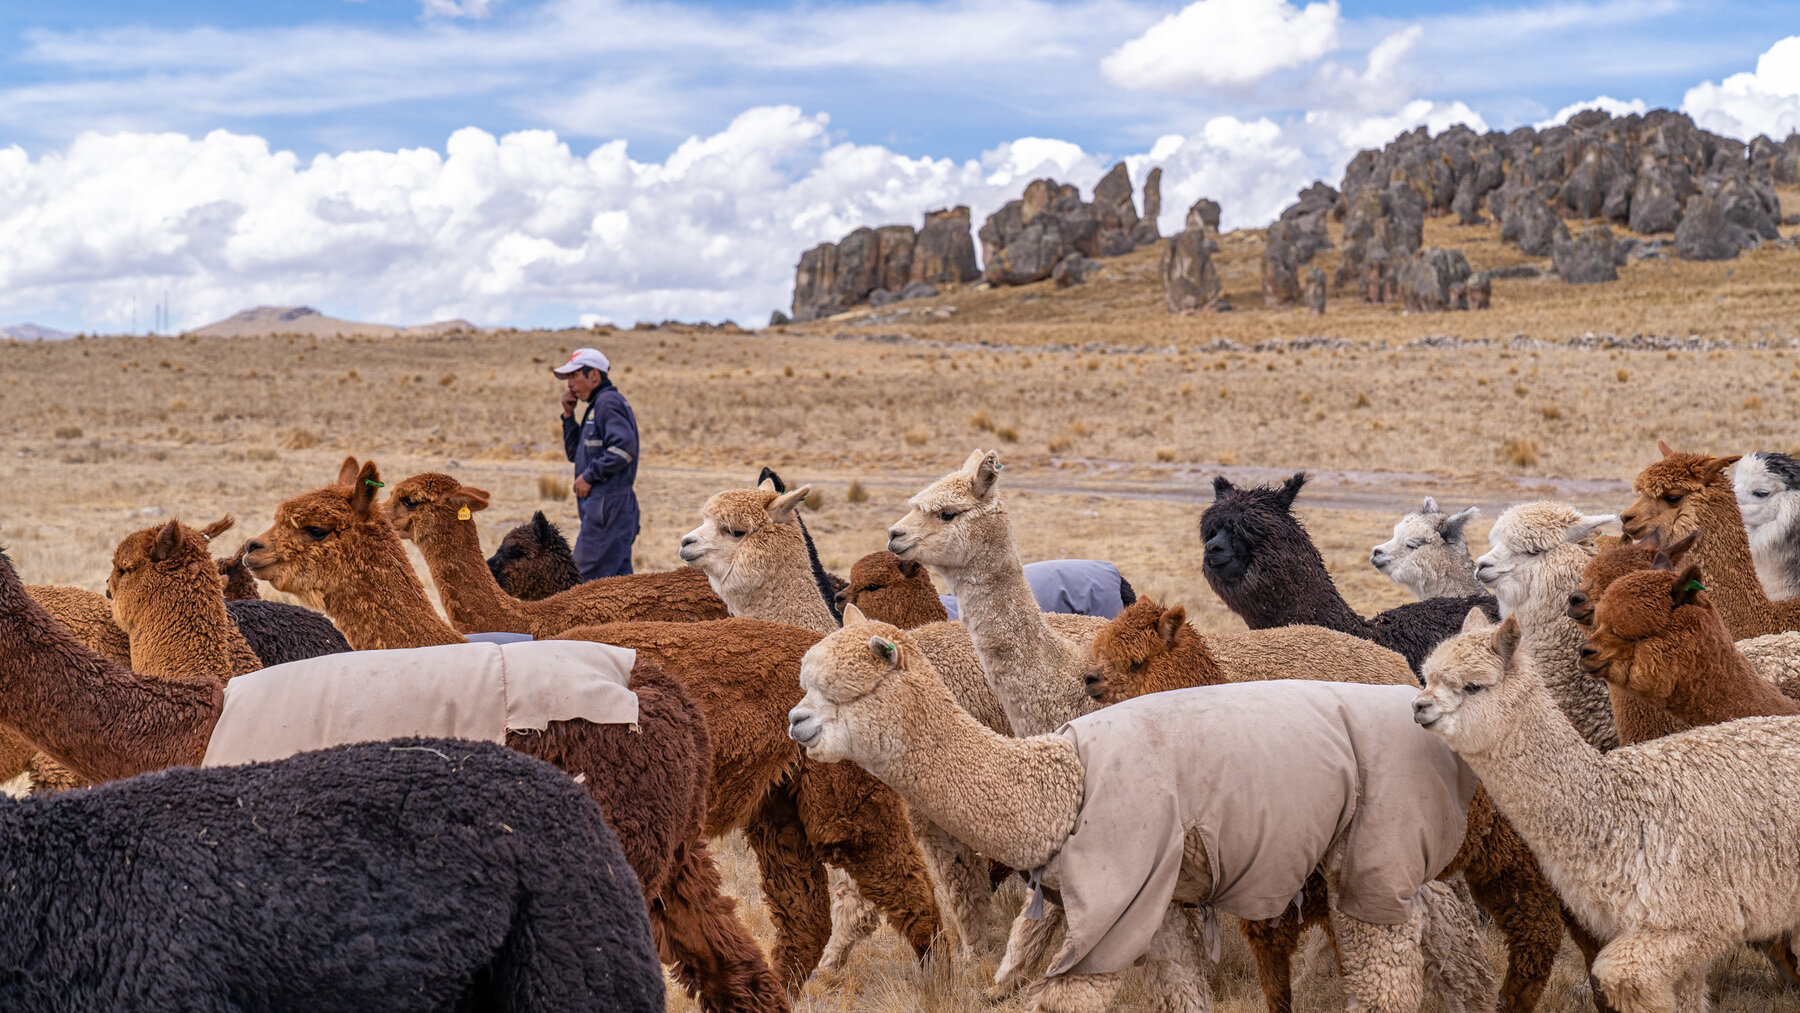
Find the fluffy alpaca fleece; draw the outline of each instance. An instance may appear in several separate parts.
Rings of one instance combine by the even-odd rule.
[[[1279,487],[1238,488],[1222,476],[1214,479],[1215,501],[1202,515],[1200,525],[1204,549],[1202,569],[1208,583],[1227,606],[1255,630],[1290,625],[1317,625],[1370,639],[1403,655],[1415,672],[1436,643],[1456,632],[1469,606],[1498,613],[1496,604],[1487,595],[1452,598],[1435,598],[1390,609],[1371,618],[1361,617],[1340,596],[1315,545],[1290,509],[1307,476],[1299,472]]]
[[[232,556],[217,561],[218,572],[223,585],[223,594],[226,600],[260,600],[260,595],[255,578],[243,564],[245,547],[241,546]]]
[[[1528,843],[1566,904],[1607,943],[1592,966],[1592,974],[1610,1000],[1626,1013],[1706,1009],[1705,972],[1710,961],[1736,943],[1773,938],[1800,927],[1800,800],[1790,788],[1800,773],[1800,722],[1792,718],[1755,718],[1691,730],[1601,754],[1562,719],[1548,690],[1528,665],[1518,664],[1519,625],[1511,617],[1497,629],[1472,611],[1465,632],[1439,648],[1426,665],[1427,685],[1415,704],[1415,719],[1438,734],[1472,766],[1495,802]]]
[[[1413,674],[1398,655],[1356,637],[1314,627],[1286,627],[1262,633],[1296,636],[1289,658],[1303,655],[1309,638],[1314,650],[1355,646],[1370,656],[1359,665],[1344,665],[1336,676],[1316,672],[1296,677],[1291,668],[1274,667],[1266,674],[1244,665],[1221,666],[1210,647],[1221,638],[1202,636],[1185,621],[1185,608],[1164,609],[1151,599],[1141,599],[1093,638],[1087,691],[1104,705],[1147,694],[1234,681],[1295,677],[1396,685],[1415,685]],[[1564,924],[1557,896],[1520,837],[1495,811],[1487,794],[1478,791],[1470,806],[1465,844],[1447,872],[1463,871],[1475,900],[1492,915],[1506,937],[1509,953],[1507,973],[1499,994],[1499,1008],[1510,1013],[1525,1013],[1534,1008],[1545,987],[1563,938]],[[1291,957],[1305,927],[1328,917],[1324,883],[1316,877],[1307,892],[1300,919],[1283,918],[1267,923],[1240,923],[1256,959],[1260,979],[1272,1012],[1291,1009]],[[1585,932],[1572,923],[1569,928],[1586,951],[1595,948]],[[1434,933],[1451,927],[1431,925],[1424,935],[1425,946],[1440,945]]]
[[[819,963],[831,931],[823,861],[847,869],[863,892],[922,958],[937,933],[939,918],[929,875],[911,832],[905,805],[893,791],[852,764],[821,764],[803,757],[786,734],[786,713],[799,699],[799,660],[821,636],[797,627],[741,617],[704,623],[625,623],[578,627],[561,636],[627,647],[653,658],[690,690],[720,742],[734,746],[717,752],[705,833],[714,838],[742,828],[762,870],[762,886],[776,929],[776,972],[796,991]]]
[[[111,603],[101,594],[76,587],[46,585],[26,585],[23,590],[60,623],[80,642],[91,650],[111,660],[128,665],[130,661],[130,639],[113,619]]]
[[[807,549],[810,569],[820,593],[826,602],[835,620],[841,623],[841,609],[836,598],[847,587],[847,581],[825,569],[819,557],[813,540],[803,518],[797,514],[796,519]],[[788,492],[786,484],[773,469],[763,466],[756,481],[759,488],[765,484],[778,494]]]
[[[1453,514],[1444,514],[1433,497],[1425,497],[1421,509],[1404,515],[1395,525],[1392,539],[1372,547],[1370,564],[1421,600],[1442,597],[1460,597],[1483,594],[1484,590],[1475,577],[1475,568],[1463,529],[1481,511],[1472,506]]]
[[[0,1006],[11,1011],[93,1010],[346,1009],[442,1012],[465,1009],[662,1011],[663,986],[636,881],[602,815],[564,772],[496,745],[454,740],[409,739],[320,750],[271,764],[163,771],[55,799],[0,803],[0,829],[13,848],[0,897],[0,913],[12,928],[0,949]]]
[[[908,629],[948,620],[947,612],[926,568],[916,560],[902,560],[890,552],[883,550],[862,556],[852,566],[846,587],[835,596],[838,607],[853,604],[872,620]]]
[[[1744,456],[1735,466],[1733,480],[1734,491],[1748,536],[1757,574],[1769,598],[1779,600],[1800,596],[1800,460],[1780,452],[1756,452]]]
[[[426,473],[403,480],[389,494],[385,510],[396,533],[416,544],[425,558],[451,624],[459,633],[513,632],[546,639],[575,626],[617,621],[648,620],[696,621],[726,617],[722,602],[693,571],[683,570],[626,575],[587,582],[539,601],[524,601],[507,596],[495,582],[481,552],[474,514],[489,505],[486,491],[464,486],[448,475]]]
[[[486,561],[489,569],[503,593],[524,601],[537,601],[569,589],[581,583],[570,544],[559,528],[536,510],[530,520],[513,528],[503,537],[496,550]]]
[[[1641,541],[1634,541],[1627,536],[1600,539],[1601,549],[1585,566],[1576,589],[1569,594],[1567,614],[1576,624],[1585,639],[1592,636],[1595,603],[1618,577],[1682,557],[1698,538],[1691,536],[1664,550],[1657,536],[1652,535]],[[1655,705],[1611,682],[1605,681],[1619,743],[1624,744],[1646,741],[1690,727],[1659,706]],[[1584,670],[1592,672],[1591,644],[1585,644],[1579,652]]]
[[[736,917],[734,903],[724,895],[704,834],[713,751],[704,716],[685,689],[650,657],[638,658],[629,687],[639,695],[638,728],[573,721],[552,723],[543,733],[509,733],[507,745],[588,777],[585,783],[618,834],[621,845],[644,887],[662,959],[675,966],[677,978],[707,1011],[730,1009],[787,1010],[785,993],[752,937]],[[252,541],[244,560],[254,574],[281,590],[320,601],[356,649],[417,647],[462,642],[432,608],[395,532],[374,500],[382,485],[375,465],[349,459],[334,484],[279,504],[273,527]]]
[[[225,605],[228,615],[265,668],[284,663],[351,651],[349,643],[327,616],[304,607],[284,602],[256,600],[226,600]]]
[[[1476,561],[1477,578],[1495,595],[1502,615],[1516,617],[1524,634],[1520,655],[1544,681],[1569,719],[1588,741],[1603,750],[1616,746],[1619,740],[1606,687],[1581,667],[1580,652],[1586,637],[1568,614],[1569,595],[1577,590],[1583,569],[1598,551],[1594,535],[1600,527],[1617,520],[1612,514],[1585,516],[1567,504],[1542,501],[1513,506],[1500,515],[1489,535],[1491,550]]]
[[[211,675],[224,679],[262,668],[262,663],[227,614],[222,585],[208,547],[210,539],[233,525],[229,515],[200,530],[173,521],[129,535],[116,547],[106,588],[115,621],[131,641],[131,667],[142,674],[163,677]]]
[[[866,620],[852,607],[846,610],[845,627],[808,652],[802,667],[803,700],[790,715],[790,734],[818,759],[852,759],[894,787],[943,826],[1003,862],[1021,868],[1040,868],[1062,850],[1082,805],[1085,772],[1073,741],[1057,734],[1012,739],[986,729],[957,707],[908,633]],[[1343,930],[1348,918],[1335,914],[1349,987],[1360,1004],[1379,1010],[1415,1008],[1422,969],[1418,943],[1419,923],[1375,933]],[[1035,991],[1033,1010],[1104,1010],[1119,986],[1118,973],[1054,974]],[[1187,918],[1167,918],[1145,954],[1153,982],[1164,981],[1168,964],[1197,956],[1188,940],[1198,929]],[[1182,860],[1184,882],[1211,883],[1205,850],[1190,833]],[[1205,1008],[1207,988],[1202,975],[1193,994],[1152,987],[1160,1008]],[[1383,949],[1391,955],[1395,947],[1412,956],[1384,970]]]
[[[679,555],[690,567],[703,572],[732,615],[753,617],[800,626],[823,633],[837,628],[839,622],[811,570],[806,537],[801,533],[798,512],[812,488],[808,485],[783,494],[775,492],[771,481],[760,488],[727,490],[715,494],[702,506],[702,524],[682,537]]]
[[[1626,533],[1638,540],[1654,530],[1667,545],[1697,530],[1702,534],[1691,556],[1700,565],[1705,586],[1730,635],[1737,640],[1800,629],[1800,598],[1771,601],[1758,577],[1743,520],[1725,469],[1738,460],[1738,456],[1718,457],[1676,452],[1658,441],[1663,457],[1640,472],[1632,484],[1639,497],[1620,517]]]

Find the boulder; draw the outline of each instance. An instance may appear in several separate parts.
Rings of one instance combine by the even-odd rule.
[[[1162,175],[1161,166],[1150,169],[1145,181],[1143,194],[1144,208],[1142,217],[1132,232],[1132,237],[1135,243],[1140,246],[1155,242],[1160,238],[1157,220],[1160,214],[1160,183]]]
[[[885,288],[875,290],[868,295],[867,302],[869,306],[878,308],[901,301],[901,295],[897,292]]]
[[[1166,244],[1160,270],[1167,305],[1171,313],[1184,314],[1224,308],[1220,296],[1222,286],[1215,267],[1210,262],[1204,231],[1197,228],[1189,228],[1171,238]]]
[[[877,287],[897,292],[909,282],[914,258],[917,233],[910,225],[891,225],[876,229],[877,245]]]
[[[1048,278],[1056,264],[1066,254],[1063,239],[1054,222],[1041,215],[1025,226],[1017,238],[991,256],[984,269],[984,279],[995,285],[1020,285]]]
[[[1216,234],[1219,230],[1221,207],[1217,202],[1207,198],[1200,198],[1188,210],[1185,221],[1185,229],[1201,229]]]
[[[858,228],[847,235],[837,243],[837,270],[832,292],[833,303],[837,312],[863,302],[870,293],[880,286],[880,238],[876,230],[869,228]]]
[[[1397,296],[1398,272],[1401,263],[1422,245],[1423,211],[1414,192],[1402,185],[1396,184],[1385,190],[1366,188],[1357,195],[1345,219],[1343,246],[1336,281],[1339,286],[1357,289],[1368,302],[1388,302]]]
[[[1458,217],[1460,223],[1464,225],[1479,225],[1485,221],[1479,210],[1480,201],[1477,192],[1477,176],[1469,175],[1460,179],[1457,192],[1452,202],[1452,210]]]
[[[1278,220],[1266,232],[1265,245],[1261,267],[1261,278],[1265,305],[1274,308],[1291,306],[1301,298],[1299,272],[1301,262],[1298,249],[1300,229],[1292,220]]]
[[[1323,270],[1316,266],[1307,271],[1303,284],[1303,297],[1313,316],[1325,314],[1327,295],[1327,278]]]
[[[899,294],[900,300],[910,300],[935,297],[941,293],[935,285],[928,282],[912,282],[905,286]]]
[[[1432,247],[1419,250],[1405,260],[1398,273],[1398,285],[1405,309],[1409,312],[1436,312],[1468,307],[1464,284],[1472,273],[1462,251]],[[1457,305],[1457,295],[1462,295],[1461,306]]]
[[[1557,272],[1565,282],[1572,284],[1587,284],[1616,281],[1620,252],[1616,247],[1614,235],[1611,229],[1604,225],[1594,225],[1582,231],[1579,236],[1570,239],[1566,229],[1558,236],[1553,249],[1553,262]]]
[[[914,247],[908,284],[921,283],[932,285],[970,282],[980,277],[970,230],[971,216],[968,206],[960,205],[953,208],[927,212]]]
[[[1056,287],[1065,288],[1084,283],[1102,268],[1100,264],[1077,251],[1072,251],[1058,262],[1052,270],[1051,277]]]
[[[1296,202],[1281,211],[1280,220],[1293,226],[1287,239],[1294,252],[1297,266],[1309,263],[1316,252],[1332,248],[1327,229],[1327,223],[1340,200],[1338,192],[1322,182],[1315,182],[1312,186],[1300,191]]]
[[[1463,285],[1470,310],[1487,310],[1491,304],[1491,275],[1487,272],[1478,272],[1471,275]]]
[[[1653,163],[1640,171],[1636,176],[1630,202],[1627,223],[1632,232],[1643,234],[1673,232],[1681,219],[1683,194],[1675,179],[1665,167]]]
[[[1008,245],[1024,231],[1023,201],[1015,198],[987,217],[978,233],[982,249],[982,263],[989,263]]]
[[[786,325],[792,322],[788,315],[777,309],[772,312],[768,326],[775,327]]]
[[[1095,186],[1093,204],[1101,231],[1119,231],[1129,237],[1140,219],[1133,201],[1133,190],[1126,164],[1118,161]]]
[[[796,282],[792,305],[792,319],[803,322],[828,316],[838,311],[835,293],[837,265],[837,244],[823,243],[804,252],[796,269]]]
[[[1726,204],[1715,187],[1707,190],[1689,197],[1674,237],[1675,254],[1682,259],[1699,261],[1733,259],[1746,247],[1754,246],[1758,241],[1755,234],[1726,215]]]

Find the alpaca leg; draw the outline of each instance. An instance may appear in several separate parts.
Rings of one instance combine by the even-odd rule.
[[[1447,883],[1432,882],[1423,885],[1413,901],[1422,913],[1421,942],[1426,976],[1451,1013],[1495,1013],[1495,984],[1493,970],[1482,945],[1473,903]]]
[[[1102,1013],[1109,1008],[1120,987],[1121,977],[1116,973],[1098,974],[1069,974],[1046,980],[1037,990],[1029,1013]]]
[[[664,887],[651,905],[652,923],[661,960],[674,967],[676,978],[706,1013],[750,1011],[757,1013],[785,1013],[790,1009],[788,998],[753,937],[735,915],[735,902],[723,894],[719,874],[704,843],[696,840],[679,847]]]
[[[994,984],[985,993],[991,1001],[1001,1001],[1022,986],[1030,972],[1041,964],[1050,950],[1050,945],[1055,936],[1064,926],[1065,913],[1060,906],[1044,900],[1041,919],[1028,918],[1022,909],[1012,923],[1005,953],[996,972]]]
[[[1582,925],[1573,913],[1562,907],[1558,901],[1559,910],[1569,936],[1583,955],[1584,965],[1588,971],[1590,991],[1598,1013],[1618,1013],[1592,970],[1604,943]]]
[[[1417,1013],[1423,996],[1423,957],[1420,946],[1421,918],[1416,906],[1408,921],[1397,925],[1378,925],[1361,921],[1334,909],[1331,916],[1338,944],[1341,968],[1349,997],[1351,1013]]]
[[[1493,919],[1505,939],[1508,955],[1507,969],[1500,987],[1498,1005],[1501,1013],[1530,1013],[1535,1009],[1548,982],[1564,933],[1564,920],[1559,899],[1541,872],[1531,876],[1517,875],[1510,869],[1496,869],[1491,877],[1471,866],[1464,874],[1475,900]],[[1602,1006],[1601,1013],[1611,1013]]]
[[[976,961],[987,948],[987,934],[993,902],[988,863],[975,851],[952,837],[940,827],[914,812],[911,816],[911,824],[927,865],[939,888],[942,905],[958,936],[962,955],[969,960]]]
[[[832,928],[825,869],[803,826],[791,793],[782,785],[771,791],[744,828],[747,842],[757,860],[761,875],[761,887],[776,931],[772,957],[778,979],[796,993],[818,965]]]
[[[1145,955],[1147,988],[1155,998],[1153,1009],[1158,1013],[1211,1013],[1210,957],[1199,909],[1171,906]]]
[[[907,808],[897,794],[852,763],[807,763],[800,770],[797,803],[809,837],[827,862],[841,866],[853,877],[862,894],[876,905],[922,960],[941,927],[934,889],[923,857],[911,831]]]
[[[1257,973],[1269,1013],[1292,1013],[1292,957],[1308,924],[1328,918],[1329,912],[1327,891],[1322,877],[1315,873],[1309,876],[1303,892],[1301,911],[1284,913],[1280,918],[1264,921],[1241,921],[1239,927],[1251,949],[1257,965]]]
[[[1602,948],[1590,972],[1613,1004],[1623,1013],[1706,1013],[1708,1003],[1704,980],[1705,967],[1722,948],[1695,937],[1669,933],[1621,935]]]
[[[820,966],[829,971],[841,971],[848,962],[850,954],[855,945],[874,933],[880,927],[881,915],[879,909],[864,897],[849,874],[837,866],[829,866],[826,871],[829,885],[831,934],[824,951]]]

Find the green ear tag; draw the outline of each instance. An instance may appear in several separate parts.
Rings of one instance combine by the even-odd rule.
[[[1683,586],[1683,590],[1702,591],[1707,589],[1696,579],[1691,579]]]
[[[367,486],[381,488],[385,487],[385,483],[369,478],[364,478],[363,483]]]

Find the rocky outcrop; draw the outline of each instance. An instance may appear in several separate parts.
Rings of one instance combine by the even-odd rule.
[[[1312,315],[1324,315],[1326,307],[1328,282],[1324,270],[1314,267],[1307,271],[1303,284],[1303,297]]]
[[[791,317],[798,322],[826,317],[872,301],[871,296],[880,291],[884,303],[898,300],[911,286],[970,281],[979,276],[969,231],[970,213],[966,206],[926,213],[922,230],[903,225],[856,229],[835,243],[824,243],[803,253],[797,268]]]
[[[1144,208],[1142,217],[1133,231],[1132,237],[1137,246],[1149,245],[1159,240],[1160,236],[1157,220],[1160,214],[1160,184],[1162,176],[1162,167],[1154,167],[1147,175],[1144,186],[1143,197]]]
[[[1187,314],[1222,309],[1220,295],[1222,287],[1216,268],[1211,264],[1204,228],[1191,227],[1170,238],[1165,247],[1160,270],[1167,305],[1171,313]]]
[[[1102,266],[1099,262],[1086,257],[1078,251],[1072,251],[1054,266],[1051,273],[1052,280],[1057,287],[1065,288],[1084,283],[1101,270]]]
[[[971,234],[971,213],[967,205],[959,205],[953,208],[927,212],[913,249],[911,270],[907,282],[933,285],[970,282],[980,277]]]
[[[1399,268],[1397,282],[1404,308],[1409,312],[1440,312],[1450,310],[1465,310],[1469,308],[1466,284],[1472,273],[1462,251],[1432,247],[1419,250],[1406,259]]]
[[[1188,229],[1201,228],[1216,234],[1220,227],[1221,206],[1217,202],[1207,198],[1200,198],[1189,208],[1185,220],[1184,227]]]
[[[1020,285],[1049,278],[1058,263],[1074,251],[1093,259],[1127,254],[1144,242],[1156,241],[1154,221],[1145,229],[1133,202],[1129,173],[1121,161],[1096,184],[1093,202],[1083,202],[1076,187],[1049,179],[1032,180],[1021,197],[1008,203],[987,218],[979,231],[985,265],[983,277],[994,285]],[[1160,188],[1160,173],[1154,175]]]
[[[1623,251],[1617,248],[1612,230],[1603,224],[1587,228],[1572,239],[1565,228],[1559,235],[1553,249],[1553,263],[1558,274],[1566,283],[1585,284],[1617,281],[1617,266],[1624,261]]]
[[[1336,282],[1340,288],[1350,288],[1360,293],[1365,301],[1375,303],[1390,302],[1398,296],[1398,271],[1407,258],[1423,244],[1423,208],[1415,191],[1397,182],[1386,190],[1364,189],[1359,192],[1345,218],[1343,243]]]
[[[1735,173],[1709,180],[1703,191],[1688,198],[1682,219],[1675,231],[1674,244],[1676,255],[1686,260],[1718,260],[1735,258],[1741,250],[1758,246],[1762,241],[1779,237],[1774,215],[1778,207],[1774,194],[1743,175]]]

